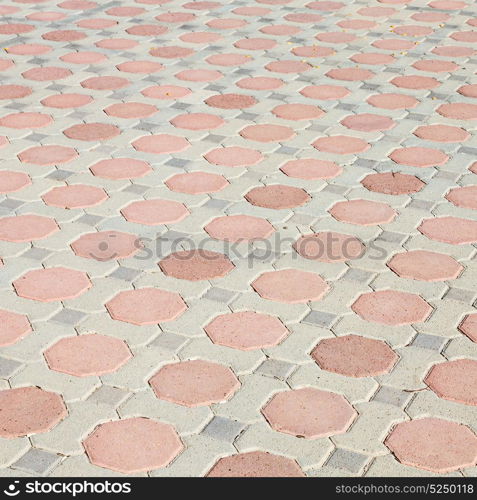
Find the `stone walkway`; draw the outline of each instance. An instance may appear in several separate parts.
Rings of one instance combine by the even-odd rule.
[[[370,0],[316,1],[282,0],[3,0],[0,6],[0,154],[0,475],[99,475],[204,476],[239,475],[378,476],[477,475],[477,257],[477,134],[477,8],[472,0]]]

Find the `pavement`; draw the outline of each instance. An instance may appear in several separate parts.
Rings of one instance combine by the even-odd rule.
[[[352,1],[246,0],[191,1],[179,0],[2,0],[0,7],[0,347],[0,476],[457,476],[477,476],[477,136],[477,6],[470,0],[356,0]]]

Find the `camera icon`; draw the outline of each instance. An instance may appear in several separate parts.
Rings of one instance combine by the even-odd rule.
[[[89,256],[95,260],[103,262],[115,259],[119,254],[113,250],[112,245],[115,241],[107,241],[111,238],[115,238],[117,236],[114,234],[108,234],[108,240],[104,240],[100,242],[95,250],[89,253]]]

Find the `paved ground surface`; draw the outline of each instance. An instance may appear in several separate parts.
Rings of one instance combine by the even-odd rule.
[[[1,75],[0,274],[0,475],[91,475],[134,474],[158,476],[249,475],[476,475],[477,447],[477,289],[477,176],[475,123],[477,119],[477,10],[472,1],[360,0],[346,2],[270,0],[249,1],[121,0],[4,0],[0,6]]]

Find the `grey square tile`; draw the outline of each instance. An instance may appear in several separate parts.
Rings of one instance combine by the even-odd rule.
[[[51,319],[54,321],[60,323],[74,326],[80,323],[87,315],[83,312],[70,309],[63,309]]]
[[[40,142],[48,136],[43,134],[37,133],[33,133],[26,137],[27,140],[34,142]]]
[[[342,279],[348,281],[364,283],[367,283],[371,281],[375,275],[374,273],[367,271],[359,269],[352,268],[347,271],[344,275]]]
[[[202,206],[214,210],[223,210],[230,205],[230,202],[226,200],[214,199],[212,199],[208,201]]]
[[[380,240],[390,243],[402,243],[407,237],[408,236],[404,234],[387,231],[383,231],[378,237],[375,241]]]
[[[142,121],[138,123],[140,124],[135,125],[134,129],[138,130],[142,130],[146,131],[151,132],[155,130],[161,126],[158,124],[146,122],[142,122]]]
[[[292,156],[295,156],[298,150],[299,149],[291,147],[285,146],[281,146],[274,152],[280,154],[284,154]]]
[[[15,210],[24,204],[24,202],[19,200],[9,199],[3,200],[5,201],[0,202],[0,207],[6,209],[13,211]]]
[[[365,455],[348,450],[337,448],[329,460],[326,465],[332,468],[346,470],[352,473],[357,474],[362,470],[370,459],[367,455]]]
[[[177,102],[170,106],[170,107],[175,109],[182,110],[188,109],[191,105],[190,104]]]
[[[207,299],[228,304],[230,303],[237,297],[238,293],[233,291],[228,290],[217,287],[211,287],[206,293],[203,297]]]
[[[311,216],[306,214],[296,214],[291,217],[291,218],[287,220],[287,224],[293,224],[306,226],[310,226],[316,221],[316,217]]]
[[[254,114],[256,113],[243,112],[235,118],[249,121],[255,121],[255,119],[260,115]]]
[[[204,138],[204,140],[215,143],[222,143],[226,138],[227,137],[219,135],[213,134],[209,134],[208,136]]]
[[[73,172],[65,170],[58,169],[53,172],[46,177],[59,181],[63,181],[72,175],[73,175]]]
[[[371,169],[375,167],[378,162],[374,161],[376,160],[362,159],[357,159],[353,164],[353,168],[354,166],[359,167],[369,168]]]
[[[32,448],[16,462],[12,466],[12,468],[24,471],[29,473],[43,476],[50,472],[54,467],[60,463],[61,457],[57,454],[34,448]]]
[[[464,146],[465,147],[461,147],[458,151],[458,153],[466,154],[470,155],[475,156],[477,155],[477,148],[475,148]]]
[[[24,253],[23,252],[22,257],[31,259],[33,260],[42,261],[46,258],[51,254],[51,251],[41,248],[32,247],[32,248],[28,250]]]
[[[331,313],[325,312],[316,311],[312,311],[301,321],[304,323],[310,324],[321,327],[326,328],[330,328],[337,318],[337,316]]]
[[[7,379],[13,375],[22,365],[22,363],[8,358],[0,357],[0,379]]]
[[[105,385],[101,385],[87,400],[98,404],[103,404],[114,407],[118,406],[130,396],[129,392],[122,389]]]
[[[439,178],[452,180],[456,180],[461,175],[459,171],[459,173],[442,170],[439,170],[435,175],[433,178],[437,179]]]
[[[104,219],[102,217],[88,214],[85,214],[76,221],[83,224],[86,224],[91,226],[95,226]]]
[[[271,359],[267,359],[260,365],[256,371],[256,373],[267,376],[275,378],[281,380],[285,380],[289,377],[296,367],[294,364],[279,360]]]
[[[413,346],[428,349],[435,350],[440,352],[442,350],[448,339],[441,337],[427,334],[419,333],[415,338],[412,343]]]
[[[429,212],[432,210],[435,205],[435,202],[417,199],[413,199],[407,206],[406,208],[410,208],[424,211]]]
[[[173,158],[167,162],[166,161],[166,165],[174,167],[178,167],[182,168],[186,166],[189,162],[188,160],[181,159],[177,158]]]
[[[130,282],[137,278],[141,273],[141,271],[136,269],[128,268],[121,266],[120,265],[110,276],[114,278],[124,280]]]
[[[220,441],[224,441],[232,444],[234,441],[246,427],[246,424],[223,417],[215,416],[202,432],[204,434]]]
[[[444,298],[471,304],[475,297],[477,292],[458,288],[451,288],[447,293]]]
[[[188,338],[169,332],[162,332],[151,344],[151,345],[169,350],[176,352],[188,342]]]
[[[404,408],[408,403],[412,397],[412,393],[402,391],[396,388],[387,386],[382,386],[377,392],[372,400],[379,402],[396,406],[400,408]]]
[[[346,193],[349,189],[348,187],[334,184],[329,184],[321,191],[326,192],[327,192],[335,194],[342,194]]]
[[[145,192],[149,190],[149,187],[136,184],[131,184],[122,191],[141,195],[145,193]]]

